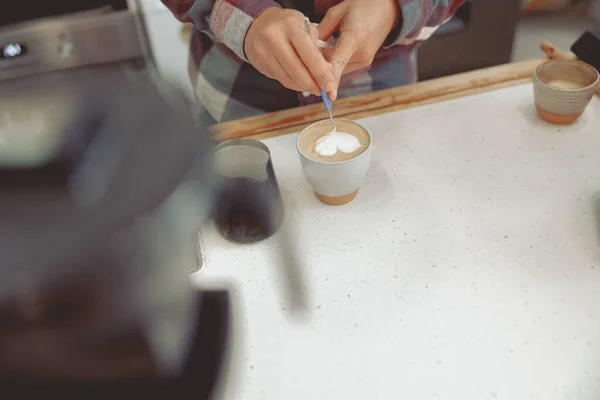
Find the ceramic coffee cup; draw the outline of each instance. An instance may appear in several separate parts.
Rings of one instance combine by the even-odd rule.
[[[334,119],[338,132],[344,132],[349,133],[358,138],[362,146],[360,150],[349,155],[347,159],[340,161],[334,159],[345,158],[344,155],[333,157],[331,162],[327,157],[316,157],[312,153],[312,146],[309,139],[313,139],[315,133],[329,132],[332,128],[329,120],[320,121],[309,126],[302,131],[298,137],[297,144],[297,149],[305,176],[317,196],[322,202],[332,205],[342,205],[350,202],[356,197],[361,186],[366,179],[370,165],[372,142],[372,136],[368,129],[353,121],[346,119]]]
[[[536,68],[534,75],[534,93],[536,109],[541,118],[553,124],[568,124],[576,121],[585,110],[593,96],[596,87],[600,80],[600,76],[597,70],[590,65],[578,60],[565,60],[556,59],[545,62]]]

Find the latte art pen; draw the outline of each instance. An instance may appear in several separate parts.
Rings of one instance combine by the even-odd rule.
[[[333,119],[332,112],[332,103],[327,93],[322,89],[320,89],[320,90],[324,105],[329,114],[329,116],[331,123],[333,131],[331,132],[337,132],[336,127]],[[310,21],[308,17],[305,17],[304,22],[305,28],[307,33],[312,40]]]

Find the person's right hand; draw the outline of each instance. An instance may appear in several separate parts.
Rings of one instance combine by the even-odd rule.
[[[248,60],[258,71],[267,76],[278,81],[286,87],[293,90],[309,92],[316,95],[320,94],[319,87],[331,94],[336,88],[332,66],[326,60],[316,45],[318,32],[316,27],[310,24],[312,32],[311,36],[306,32],[303,14],[295,10],[275,8],[271,8],[266,10],[254,20],[248,31],[245,39],[244,48]]]

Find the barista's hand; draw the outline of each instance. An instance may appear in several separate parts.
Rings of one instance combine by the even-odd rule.
[[[341,35],[337,48],[325,51],[326,55],[333,67],[337,88],[342,74],[351,72],[369,66],[372,62],[376,53],[381,47],[387,37],[400,21],[399,5],[397,0],[346,0],[329,9],[324,18],[318,27],[319,39],[326,40],[335,32],[339,30]]]
[[[245,53],[250,63],[261,73],[280,82],[287,88],[298,91],[306,91],[318,95],[320,87],[329,92],[333,92],[336,87],[332,67],[326,60],[316,45],[317,29],[311,24],[312,36],[306,32],[303,14],[294,10],[275,8],[266,10],[254,20],[247,33],[245,40]]]

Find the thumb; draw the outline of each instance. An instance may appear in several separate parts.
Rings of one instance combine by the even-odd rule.
[[[341,24],[344,14],[344,10],[340,6],[336,6],[329,9],[321,22],[318,27],[318,39],[325,41],[328,39],[337,31]]]
[[[333,49],[333,51],[330,60],[333,70],[334,77],[339,85],[340,80],[345,68],[357,50],[359,45],[359,39],[351,32],[344,32],[341,36],[337,48]]]

